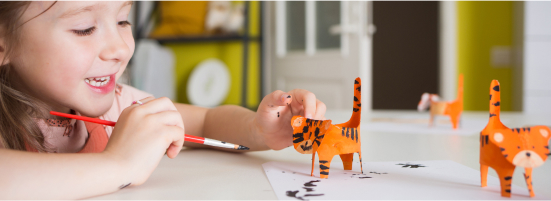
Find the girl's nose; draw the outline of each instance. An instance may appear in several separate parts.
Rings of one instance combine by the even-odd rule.
[[[120,32],[116,29],[106,31],[104,38],[103,36],[104,47],[101,52],[99,56],[101,60],[108,61],[114,61],[119,62],[124,61],[129,59],[131,52],[129,45],[124,39]],[[134,42],[131,38],[129,42]]]

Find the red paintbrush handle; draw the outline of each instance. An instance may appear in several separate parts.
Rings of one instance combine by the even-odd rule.
[[[214,146],[237,149],[238,150],[249,150],[249,148],[240,145],[236,145],[229,143],[196,136],[190,135],[185,134],[185,141],[186,141]],[[63,113],[52,111],[50,111],[50,114],[63,117],[74,119],[91,122],[115,127],[116,123],[116,122],[87,117],[82,116]],[[206,139],[210,142],[209,143],[205,143],[205,139]]]
[[[63,117],[75,119],[91,122],[106,125],[115,127],[116,122],[108,121],[95,118],[86,117],[82,116],[69,114],[52,111],[50,111],[50,114]]]

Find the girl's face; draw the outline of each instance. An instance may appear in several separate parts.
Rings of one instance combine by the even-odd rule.
[[[113,104],[116,80],[121,76],[133,53],[135,45],[130,26],[127,20],[131,7],[131,2],[70,2],[60,1],[43,13],[54,2],[32,2],[23,15],[22,22],[29,21],[21,27],[21,43],[17,48],[16,54],[10,61],[17,76],[14,87],[45,102],[55,110],[65,112],[73,109],[87,116],[98,116],[104,114]],[[31,20],[34,16],[39,16]]]

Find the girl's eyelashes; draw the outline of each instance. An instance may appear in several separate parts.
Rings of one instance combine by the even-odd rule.
[[[123,26],[121,27],[130,26],[132,25],[129,21],[125,20],[126,21],[122,21],[118,22],[118,25]]]
[[[94,27],[96,26],[92,27],[82,30],[72,30],[73,32],[74,33],[79,36],[86,36],[91,34],[95,31],[96,27]]]
[[[82,30],[72,30],[73,32],[74,33],[79,36],[87,36],[93,33],[96,29],[96,27],[95,26]],[[118,24],[119,25],[123,27],[130,26],[131,26],[131,23],[128,21],[119,21]]]

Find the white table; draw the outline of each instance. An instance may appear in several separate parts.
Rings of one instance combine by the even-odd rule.
[[[239,154],[203,149],[184,149],[175,159],[163,158],[158,166],[146,183],[140,186],[130,187],[111,194],[95,197],[90,199],[231,199],[235,200],[250,199],[266,199],[273,200],[277,199],[263,170],[261,164],[271,161],[287,161],[310,164],[312,155],[302,155],[290,147],[280,151],[267,151]],[[404,161],[437,160],[452,160],[479,171],[479,134],[467,136],[446,135],[412,134],[380,132],[370,132],[363,128],[361,132],[363,161]],[[547,161],[543,166],[533,169],[533,184],[535,193],[551,199],[551,162]],[[528,125],[551,125],[551,117],[535,116],[528,116],[521,113],[512,113],[502,112],[501,118],[507,120],[506,125],[510,127],[520,127]],[[368,121],[372,118],[383,118],[415,114],[415,111],[377,111],[363,117],[362,122]],[[350,118],[351,111],[328,111],[326,117],[336,123],[344,122]],[[523,169],[517,168],[513,177],[513,183],[522,187],[526,187],[523,175]],[[488,117],[488,112],[465,112],[462,118],[477,117],[475,118]],[[490,175],[496,176],[496,172],[490,169]],[[335,160],[341,160],[337,156]]]

